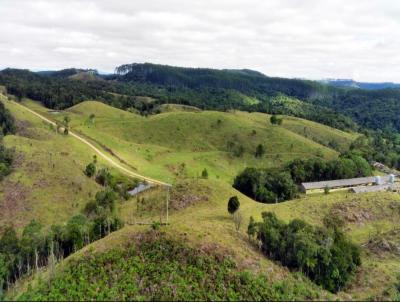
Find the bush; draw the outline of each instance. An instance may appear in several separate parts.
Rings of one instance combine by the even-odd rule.
[[[103,186],[107,186],[111,185],[112,180],[113,178],[111,174],[107,168],[104,168],[99,170],[96,176],[96,182]]]
[[[261,144],[260,144],[256,147],[255,156],[256,157],[262,157],[265,153],[265,149],[263,145]]]
[[[86,166],[85,170],[85,174],[89,177],[91,177],[95,175],[96,171],[96,167],[94,163],[90,163]]]
[[[278,118],[276,115],[272,115],[270,119],[271,124],[280,125],[282,124],[283,120],[282,118]]]
[[[232,215],[239,209],[240,205],[240,204],[239,200],[237,196],[234,196],[230,198],[228,202],[228,212]]]
[[[208,172],[206,168],[202,171],[201,177],[202,176],[203,179],[208,179]]]

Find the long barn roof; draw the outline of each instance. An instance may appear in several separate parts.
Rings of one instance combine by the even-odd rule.
[[[312,189],[322,189],[326,187],[330,188],[341,187],[352,186],[365,185],[376,182],[375,181],[375,177],[373,175],[372,177],[350,178],[352,179],[331,180],[329,181],[311,182],[302,183],[303,188],[307,190]],[[389,176],[380,176],[382,183],[385,183],[389,181]]]

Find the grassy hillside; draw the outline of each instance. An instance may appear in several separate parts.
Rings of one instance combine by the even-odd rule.
[[[72,215],[80,212],[84,206],[100,188],[94,181],[87,178],[83,173],[84,169],[88,162],[92,160],[93,152],[87,147],[71,137],[58,134],[46,124],[32,114],[9,102],[2,97],[2,100],[17,121],[17,134],[5,136],[4,142],[7,147],[15,149],[15,160],[13,168],[14,172],[3,180],[0,184],[0,226],[12,224],[19,229],[33,219],[39,220],[43,225],[50,225],[56,222],[60,223],[69,219]]]
[[[299,119],[285,117],[283,126],[270,125],[269,115],[256,113],[203,111],[199,112],[173,111],[145,117],[117,109],[101,103],[91,101],[79,104],[60,114],[54,115],[49,114],[46,109],[33,102],[24,103],[48,116],[62,121],[66,114],[71,118],[71,128],[111,148],[113,152],[126,161],[140,173],[171,182],[180,175],[192,177],[199,176],[204,168],[208,169],[210,179],[221,179],[231,183],[236,174],[248,166],[278,166],[294,158],[306,158],[318,156],[333,158],[339,155],[336,151],[316,142],[316,137],[320,140],[325,137],[324,145],[328,145],[330,141],[335,141],[344,148],[349,145],[355,136],[338,130]],[[264,144],[267,153],[261,158],[255,158],[254,154],[258,144]],[[243,153],[240,157],[233,154],[241,145]],[[303,129],[308,128],[307,137],[299,129]],[[95,118],[89,118],[93,113]]]
[[[334,298],[321,289],[317,289],[307,281],[301,281],[278,263],[272,262],[258,252],[257,248],[247,239],[246,230],[250,215],[259,220],[261,211],[273,211],[283,220],[288,221],[294,218],[300,218],[315,225],[321,225],[324,215],[341,215],[345,220],[345,231],[354,241],[362,246],[362,266],[357,273],[351,285],[338,294],[338,298],[343,300],[390,299],[394,297],[396,276],[400,271],[400,263],[395,253],[380,245],[370,245],[378,234],[388,234],[397,228],[397,222],[400,217],[400,197],[393,193],[375,193],[356,195],[345,193],[308,196],[295,200],[275,205],[268,205],[257,203],[235,191],[228,185],[220,181],[203,180],[199,181],[187,181],[176,186],[180,191],[171,201],[192,199],[197,201],[188,208],[172,211],[169,226],[162,229],[170,236],[194,248],[212,250],[232,257],[239,269],[265,274],[271,283],[286,280],[289,290],[296,284],[313,292],[321,299],[328,296]],[[80,258],[97,253],[109,253],[112,248],[123,252],[131,241],[150,227],[137,225],[127,227],[95,243],[67,259],[59,269],[67,268]],[[241,203],[240,210],[243,216],[243,224],[239,232],[236,232],[233,221],[226,208],[227,200],[233,194],[238,195]],[[136,211],[136,200],[131,200],[121,205],[121,213],[129,214]],[[107,268],[116,272],[120,269],[117,263],[112,262]],[[21,293],[26,286],[25,282],[13,292]],[[129,282],[122,285],[122,289],[133,285]],[[310,298],[306,296],[301,297],[297,299]],[[89,270],[96,268],[89,265]],[[391,240],[399,235],[393,235]],[[46,279],[46,274],[41,277]],[[200,198],[204,195],[208,198]]]
[[[169,237],[162,233],[151,232],[138,234],[130,239],[124,249],[114,249],[102,254],[87,253],[82,258],[72,260],[62,273],[52,280],[51,289],[46,283],[42,283],[34,290],[30,290],[18,298],[22,300],[40,300],[44,299],[57,300],[86,300],[90,299],[101,300],[183,300],[187,301],[198,300],[293,300],[316,299],[322,297],[316,288],[300,279],[296,283],[291,280],[273,281],[263,274],[254,275],[246,271],[239,270],[235,262],[222,250],[216,250],[217,246],[196,248],[191,247],[179,240]]]
[[[206,284],[215,284],[215,278],[224,285],[238,279],[242,271],[249,271],[255,274],[247,284],[238,285],[244,292],[255,284],[257,278],[267,278],[268,287],[264,283],[257,289],[268,293],[264,298],[299,299],[331,299],[336,298],[298,275],[291,273],[285,268],[267,259],[247,237],[246,230],[250,215],[260,221],[262,211],[274,211],[284,222],[298,217],[314,225],[321,225],[325,215],[336,215],[345,221],[345,231],[354,241],[362,246],[362,265],[351,285],[336,296],[340,299],[393,299],[395,293],[394,283],[400,268],[396,247],[399,241],[398,222],[400,215],[400,198],[398,194],[385,192],[355,195],[348,193],[333,193],[326,195],[303,196],[298,199],[278,204],[265,204],[257,203],[232,188],[230,183],[238,171],[249,165],[276,166],[296,157],[322,156],[329,158],[337,156],[337,152],[316,142],[321,139],[326,146],[333,140],[344,149],[357,136],[299,119],[284,117],[283,126],[270,125],[268,115],[257,113],[233,112],[225,113],[208,111],[196,112],[174,111],[146,117],[119,110],[97,102],[85,102],[56,115],[34,102],[25,100],[24,104],[60,122],[66,114],[70,117],[72,129],[89,137],[99,146],[105,146],[140,173],[174,183],[170,204],[170,225],[162,228],[166,235],[191,256],[196,251],[206,251],[206,259],[201,252],[194,256],[195,265],[185,262],[185,255],[177,253],[166,258],[158,252],[165,241],[152,241],[145,248],[136,241],[148,230],[149,226],[131,225],[79,251],[60,264],[51,289],[54,298],[75,299],[83,296],[83,290],[74,281],[79,277],[91,288],[90,297],[105,298],[108,292],[101,289],[106,284],[118,293],[126,292],[137,284],[135,277],[148,278],[152,267],[159,268],[155,277],[161,282],[177,267],[185,267],[170,279],[167,288],[179,288],[178,293],[191,294],[182,280],[187,278],[186,269],[208,276]],[[58,135],[52,132],[49,127],[18,107],[5,102],[17,120],[30,122],[27,129],[38,136],[30,139],[20,130],[18,136],[9,136],[5,142],[37,160],[26,160],[6,179],[26,185],[46,179],[46,185],[33,187],[36,198],[23,199],[30,210],[22,208],[8,214],[22,225],[32,217],[47,223],[65,220],[71,215],[80,211],[88,196],[97,190],[97,185],[83,176],[82,169],[92,158],[93,153],[72,138]],[[149,220],[159,220],[164,214],[157,207],[165,200],[166,192],[156,190],[117,204],[119,215],[129,224],[141,220],[144,216]],[[44,271],[16,285],[7,297],[14,298],[27,291],[26,299],[47,294],[49,271]],[[241,203],[240,209],[243,219],[240,231],[236,231],[232,218],[227,211],[227,200],[237,194]],[[229,141],[242,145],[245,151],[242,157],[236,159],[226,148]],[[177,297],[168,292],[152,291],[142,294],[140,285],[137,292],[144,297]],[[267,152],[262,159],[255,159],[253,153],[258,143],[265,144]],[[206,273],[206,267],[197,264],[200,258],[210,264],[216,271]],[[146,259],[147,270],[140,267],[139,255],[154,255]],[[194,179],[205,167],[209,172],[209,179]],[[217,259],[220,254],[227,255],[234,262],[225,267],[226,262]],[[77,176],[83,188],[80,192],[72,183]],[[99,265],[108,273],[96,279]],[[213,297],[227,298],[217,288]],[[51,161],[46,156],[50,149],[56,158]],[[29,171],[30,162],[38,162],[38,166]],[[68,200],[79,200],[77,206],[72,207]],[[143,197],[149,202],[143,210]],[[73,268],[79,263],[79,271]]]

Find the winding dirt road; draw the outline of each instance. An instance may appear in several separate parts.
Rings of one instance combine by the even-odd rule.
[[[72,131],[69,131],[69,135],[77,139],[88,146],[92,149],[101,157],[114,167],[118,169],[126,175],[143,180],[147,182],[152,184],[170,187],[171,185],[167,183],[150,178],[134,172],[118,163],[114,159],[103,152],[86,139],[77,134]],[[54,126],[57,126],[56,123],[47,118],[33,110],[17,102],[9,100],[12,103],[16,105],[33,114],[44,121]]]

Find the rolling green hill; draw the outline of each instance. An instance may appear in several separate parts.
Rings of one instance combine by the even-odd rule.
[[[213,111],[190,112],[180,111],[168,112],[144,117],[108,106],[102,103],[90,101],[81,103],[57,115],[51,116],[61,122],[66,114],[70,117],[72,129],[110,148],[116,154],[134,167],[137,172],[167,181],[171,181],[181,173],[189,177],[199,176],[203,169],[207,169],[211,179],[221,179],[231,182],[238,172],[249,166],[278,166],[294,158],[307,158],[317,156],[333,158],[339,154],[328,146],[332,140],[345,149],[357,136],[300,119],[284,117],[284,126],[271,125],[269,121],[270,115],[235,111],[226,113]],[[264,144],[267,153],[261,159],[254,156],[258,144]],[[33,102],[24,103],[50,117],[46,109]],[[240,156],[235,153],[241,147],[243,152]],[[90,115],[95,115],[91,121]]]
[[[233,177],[246,166],[279,166],[291,159],[321,156],[334,159],[339,153],[327,146],[333,142],[345,150],[358,134],[344,132],[301,119],[283,116],[283,125],[270,125],[269,115],[260,113],[203,111],[199,112],[187,112],[176,107],[172,111],[146,117],[117,109],[98,102],[84,102],[59,113],[51,113],[38,103],[26,100],[22,103],[47,117],[61,121],[67,114],[70,118],[71,129],[82,134],[97,146],[114,154],[136,171],[174,184],[171,194],[170,225],[161,228],[165,235],[155,232],[148,232],[150,226],[128,225],[144,215],[151,221],[160,219],[160,212],[151,208],[138,210],[143,197],[149,201],[164,200],[165,192],[151,191],[117,204],[118,214],[129,224],[122,229],[88,246],[67,258],[58,265],[55,274],[48,268],[21,280],[7,294],[7,298],[36,299],[76,299],[84,297],[107,298],[110,293],[115,293],[115,297],[168,298],[189,297],[190,293],[203,297],[233,298],[235,290],[230,288],[231,296],[221,288],[207,289],[204,284],[219,284],[227,289],[233,281],[242,299],[252,299],[251,292],[256,291],[269,299],[393,299],[395,291],[396,274],[400,272],[400,264],[395,249],[391,250],[377,240],[381,237],[391,244],[398,241],[397,223],[400,213],[400,199],[398,194],[385,192],[355,195],[347,193],[333,193],[326,195],[301,196],[297,199],[279,204],[260,204],[230,187]],[[72,137],[59,135],[30,113],[9,102],[4,102],[19,123],[17,135],[6,137],[6,146],[13,147],[23,155],[21,162],[1,185],[3,194],[11,182],[33,189],[14,212],[10,211],[1,218],[8,223],[13,219],[20,227],[33,218],[48,224],[65,221],[74,214],[81,212],[84,205],[99,188],[97,184],[83,175],[84,166],[92,160],[93,152]],[[358,244],[362,246],[362,264],[350,286],[335,295],[326,292],[298,273],[293,273],[264,256],[246,234],[247,225],[251,215],[259,222],[263,211],[272,211],[285,221],[300,218],[314,225],[322,225],[324,216],[339,215],[345,222],[344,231]],[[241,202],[242,226],[238,232],[227,210],[227,200],[236,194]],[[192,292],[185,280],[194,274],[205,281]],[[254,157],[255,147],[261,143],[268,149],[262,160]],[[228,148],[234,149],[238,144],[243,146],[244,154],[237,158]],[[171,241],[180,251],[163,254],[159,250],[169,251]],[[196,179],[205,167],[209,173],[208,179]],[[157,280],[166,285],[160,289],[150,280]],[[243,271],[250,272],[250,276],[244,277]],[[76,283],[77,277],[85,287]],[[136,283],[141,278],[148,281]]]
[[[314,195],[275,205],[269,205],[257,203],[236,191],[222,181],[202,180],[182,183],[186,190],[180,190],[182,195],[199,196],[207,192],[207,199],[199,200],[188,208],[173,211],[170,218],[171,225],[162,228],[169,237],[190,248],[194,248],[198,251],[207,250],[214,258],[220,253],[227,255],[235,262],[238,269],[264,275],[270,280],[271,284],[285,282],[287,291],[281,291],[280,299],[288,299],[287,293],[298,299],[327,299],[334,299],[335,297],[293,274],[286,269],[262,256],[246,235],[246,228],[250,215],[259,220],[261,211],[273,211],[286,222],[297,217],[315,225],[321,225],[324,216],[334,213],[345,218],[345,231],[357,243],[363,245],[362,258],[362,267],[357,272],[355,279],[349,287],[338,293],[337,298],[343,300],[355,299],[360,300],[374,299],[385,300],[392,298],[395,291],[396,274],[400,271],[400,264],[395,253],[381,245],[368,245],[378,234],[387,234],[396,229],[396,223],[399,218],[400,198],[396,193],[371,193],[359,195],[351,195],[347,193],[336,193],[328,195]],[[107,270],[118,272],[121,268],[118,258],[113,258],[116,253],[126,253],[127,249],[134,248],[139,245],[135,240],[142,240],[149,227],[136,225],[127,227],[85,248],[67,259],[61,265],[56,275],[57,288],[62,283],[64,290],[61,294],[60,299],[79,293],[67,290],[72,286],[76,286],[72,279],[71,270],[76,261],[81,261],[86,271],[95,272],[97,264],[84,260],[88,257],[93,261],[104,259]],[[227,199],[233,194],[238,195],[241,203],[240,210],[243,216],[243,225],[238,233],[226,208]],[[48,286],[47,280],[49,271],[41,273],[42,284],[34,289],[46,295]],[[127,215],[136,209],[136,200],[132,200],[122,205],[121,212]],[[27,283],[23,282],[10,293],[11,297],[25,291]],[[118,288],[123,291],[135,286],[135,281],[126,281]],[[104,275],[105,281],[113,288],[117,285],[111,276]],[[84,282],[93,282],[90,276],[82,276]],[[29,283],[38,286],[39,279],[35,278]],[[158,276],[165,274],[164,266],[160,268]],[[169,260],[174,263],[179,259],[173,257]],[[35,292],[28,289],[29,296]],[[155,250],[148,252],[158,255]],[[58,289],[54,288],[51,292],[56,293]],[[133,271],[131,277],[138,276]],[[161,262],[154,263],[157,267]],[[97,296],[94,291],[91,295]]]

